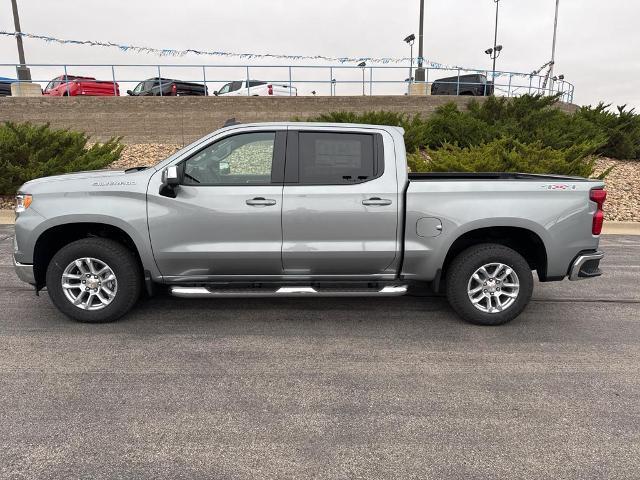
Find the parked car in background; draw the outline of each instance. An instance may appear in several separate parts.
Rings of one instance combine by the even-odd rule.
[[[111,81],[99,81],[92,77],[68,75],[62,75],[49,82],[42,95],[51,96],[119,96],[119,85]]]
[[[470,74],[465,75],[442,78],[434,81],[431,88],[431,95],[454,95],[477,96],[488,96],[493,94],[494,90],[494,85],[492,81],[488,81],[485,75],[481,74]]]
[[[0,77],[0,96],[11,96],[11,84],[17,81],[17,80],[4,77]]]
[[[131,96],[207,96],[207,87],[203,84],[172,79],[154,77],[141,82],[132,90],[127,90],[127,94]]]
[[[286,85],[275,84],[264,81],[249,81],[243,80],[241,81],[236,81],[225,84],[220,90],[214,92],[214,95],[219,96],[229,95],[246,96],[297,96],[297,88]]]

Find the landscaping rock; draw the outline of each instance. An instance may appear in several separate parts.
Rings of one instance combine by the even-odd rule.
[[[605,219],[615,221],[625,221],[640,222],[640,161],[616,160],[605,158],[597,159],[596,170],[596,176],[612,166],[613,169],[604,180],[607,192],[607,199],[604,206]]]

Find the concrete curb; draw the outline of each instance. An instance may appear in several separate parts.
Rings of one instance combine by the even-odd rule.
[[[621,222],[605,221],[602,234],[611,235],[640,235],[640,222]],[[15,223],[15,215],[13,210],[0,210],[0,225],[11,225]]]
[[[13,210],[0,210],[0,225],[11,225],[15,223],[15,214]]]
[[[640,235],[640,222],[619,222],[607,221],[605,220],[602,233],[609,235]]]

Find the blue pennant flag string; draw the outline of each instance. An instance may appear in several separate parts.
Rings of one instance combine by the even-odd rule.
[[[19,37],[66,45],[79,45],[116,48],[124,52],[131,52],[158,55],[164,57],[171,56],[180,57],[191,54],[201,56],[236,58],[251,60],[256,59],[281,59],[295,61],[305,60],[335,62],[342,64],[366,62],[376,64],[408,64],[412,58],[370,57],[333,57],[321,55],[291,55],[263,53],[245,53],[214,51],[204,51],[192,49],[177,50],[173,49],[163,49],[90,40],[61,39],[44,35],[21,32],[10,32],[0,30],[0,35],[4,36]],[[476,72],[484,72],[486,70],[470,69],[453,65],[448,65],[422,58],[422,62],[427,67],[454,70],[460,70]],[[496,72],[496,77],[507,74]],[[512,74],[516,76],[529,76],[525,74]]]

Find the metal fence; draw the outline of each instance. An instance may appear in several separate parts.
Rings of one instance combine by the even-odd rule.
[[[210,85],[222,85],[229,82],[244,80],[260,80],[297,88],[299,95],[401,95],[409,93],[413,66],[385,65],[358,66],[348,65],[238,65],[210,64],[206,65],[178,64],[28,64],[33,82],[41,85],[44,89],[51,79],[61,76],[87,76],[113,83],[115,93],[126,90],[125,86],[133,88],[140,82],[155,77],[168,78],[201,83],[211,92]],[[494,78],[494,94],[508,97],[529,94],[559,95],[562,101],[573,102],[574,85],[562,79],[545,81],[545,76],[517,72],[495,71],[495,78],[490,70],[435,67],[425,67],[427,85],[441,78],[448,78],[447,83],[454,86],[451,93],[460,95],[469,94],[466,87],[471,84],[480,87],[481,94],[491,94],[491,84],[470,82],[463,76],[473,74],[483,74],[489,82]],[[18,64],[0,64],[0,76],[17,78]]]

